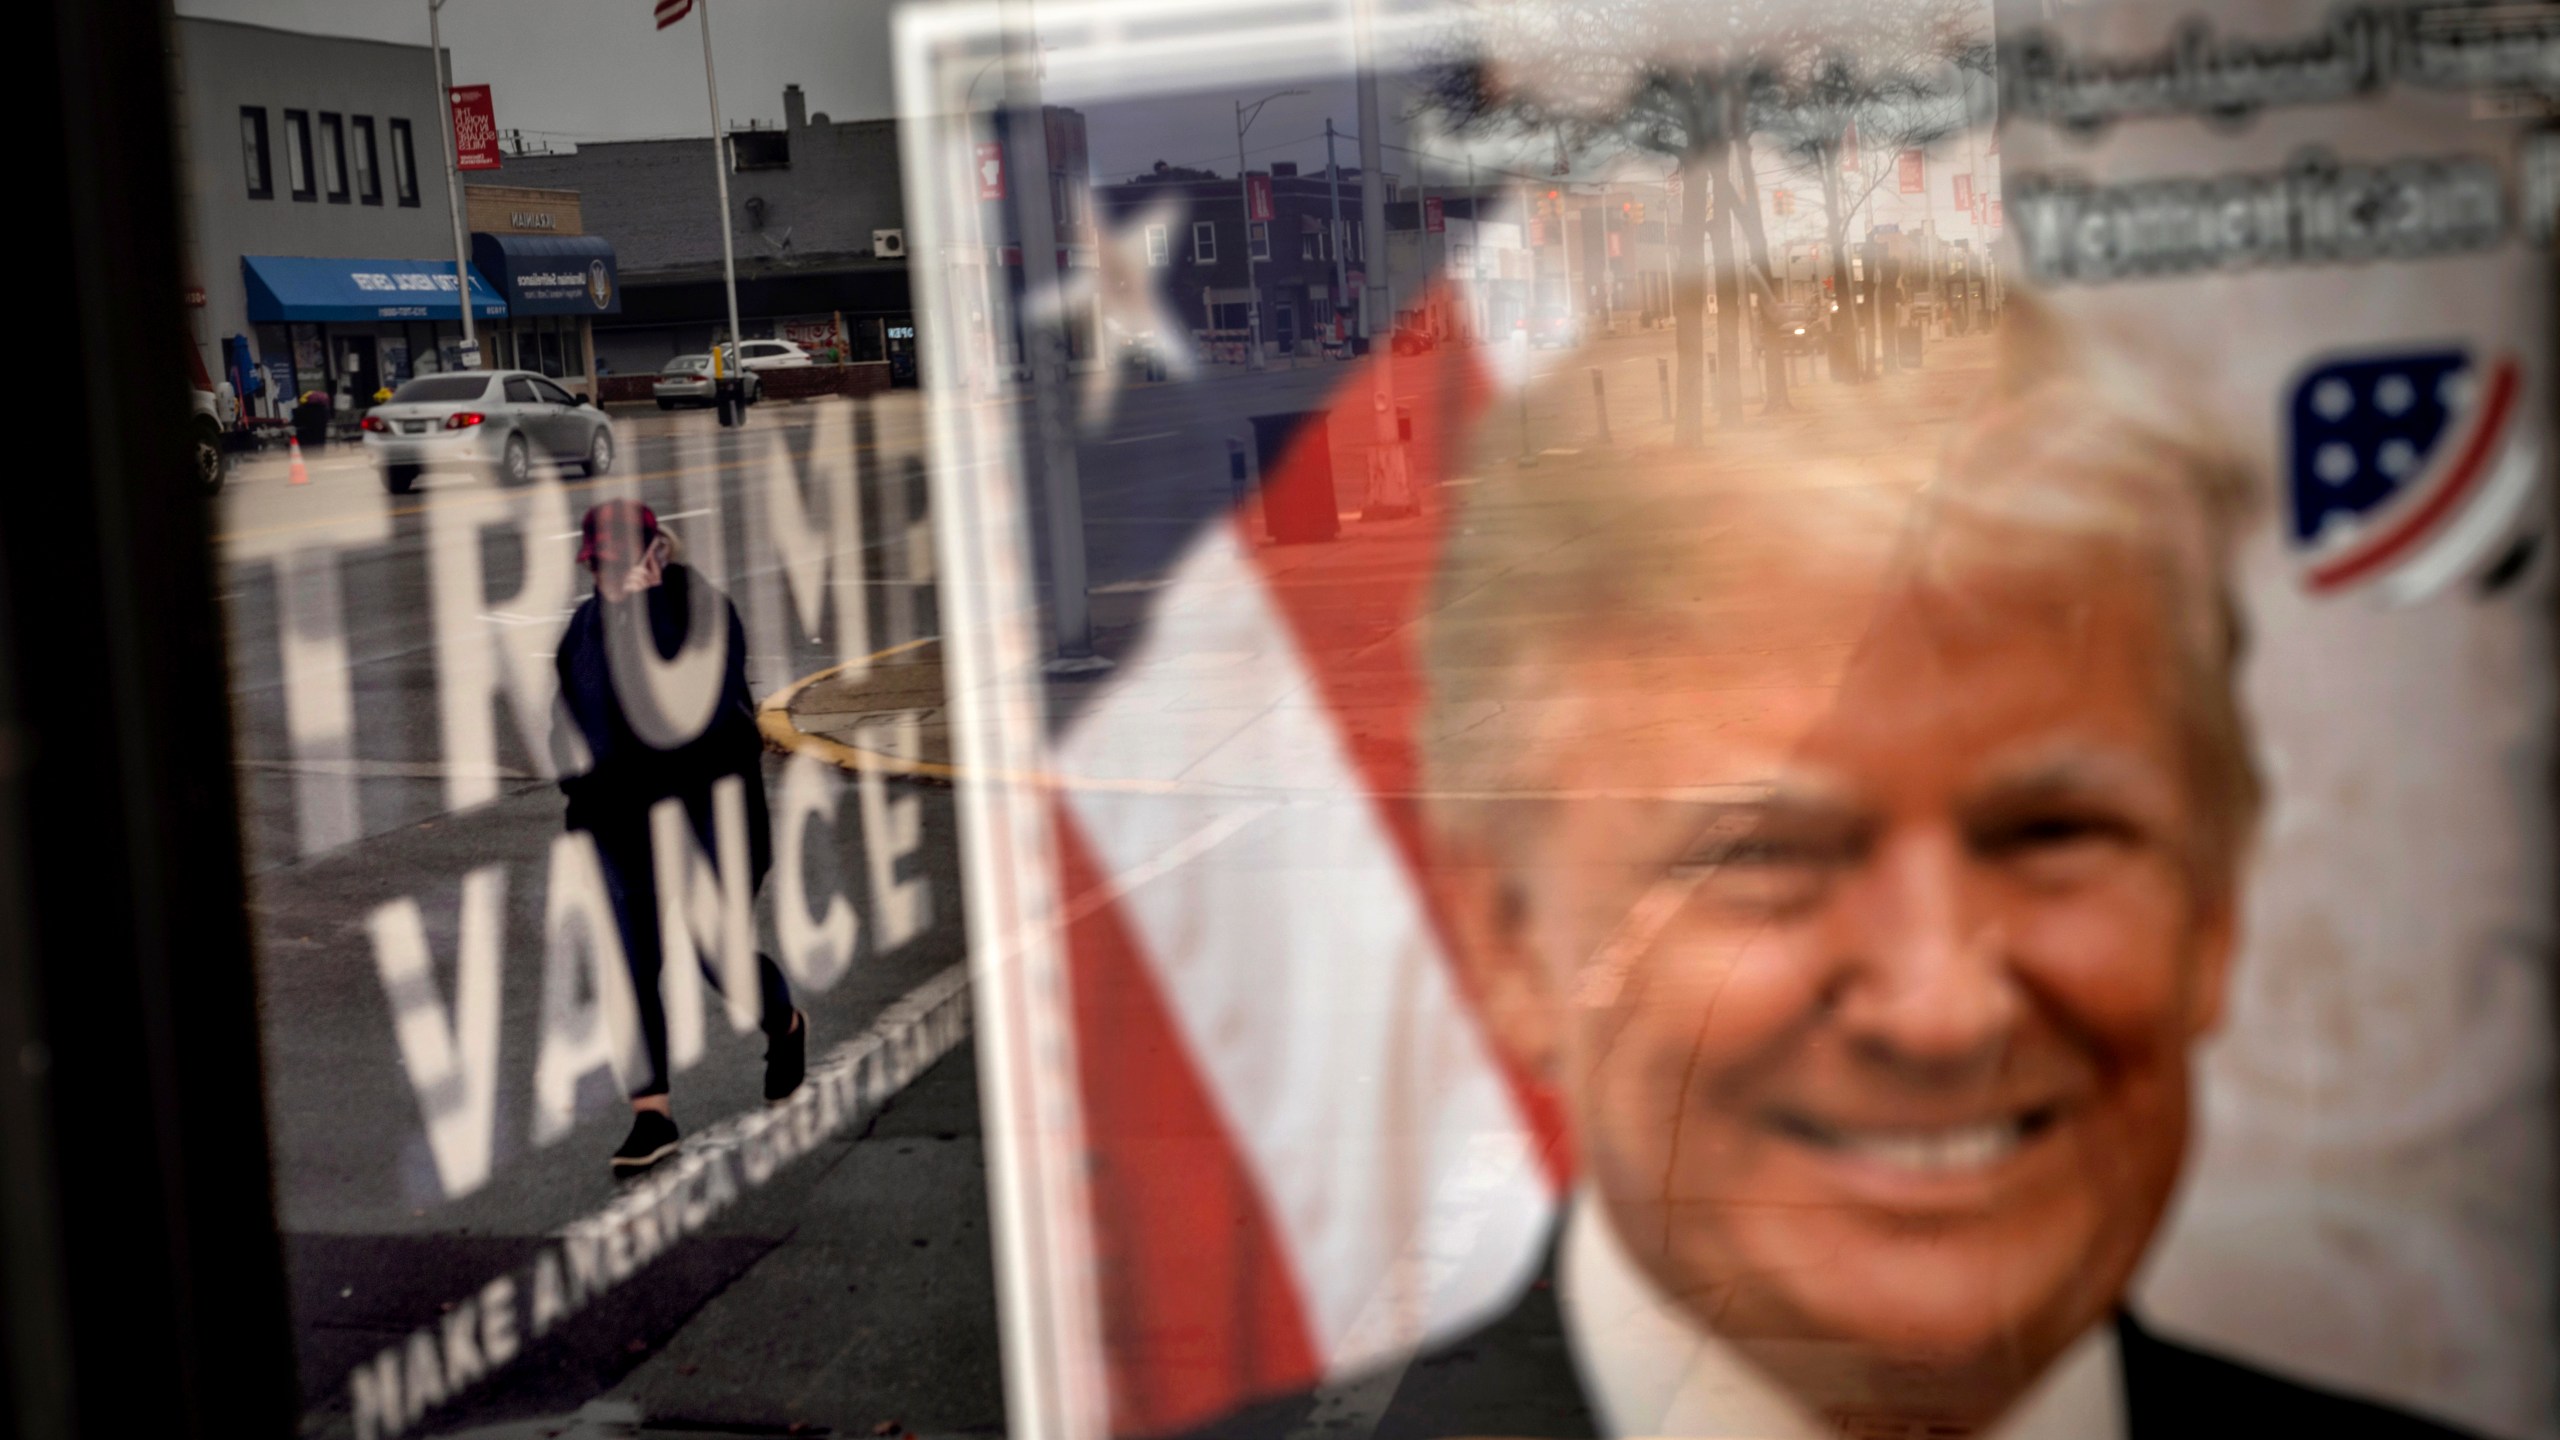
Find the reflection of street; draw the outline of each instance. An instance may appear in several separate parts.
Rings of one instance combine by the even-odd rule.
[[[547,1042],[562,804],[505,683],[519,657],[547,678],[550,638],[587,583],[567,566],[578,512],[607,493],[637,493],[746,615],[756,689],[908,639],[932,625],[928,588],[907,570],[923,501],[915,472],[916,406],[884,401],[831,433],[860,452],[863,569],[784,577],[772,514],[777,444],[818,516],[827,506],[809,452],[828,432],[827,406],[767,406],[744,431],[720,431],[706,415],[618,417],[623,455],[612,477],[548,477],[530,492],[502,492],[477,476],[430,477],[415,494],[391,497],[352,450],[310,454],[298,486],[280,456],[243,465],[218,502],[244,831],[252,859],[277,1203],[291,1259],[305,1399],[326,1428],[355,1427],[352,1373],[439,1326],[501,1276],[527,1288],[547,1236],[614,1203],[604,1161],[629,1119],[605,1069],[584,1077],[568,1134],[536,1142],[536,1066]],[[716,1181],[742,1191],[686,1235],[496,1369],[488,1332],[475,1332],[484,1379],[439,1338],[427,1394],[400,1396],[428,1434],[487,1418],[571,1411],[627,1376],[650,1416],[773,1426],[814,1417],[841,1430],[891,1419],[938,1428],[994,1428],[1001,1416],[966,1047],[873,1122],[850,1113],[854,1076],[825,1096],[831,1132],[810,1146],[747,1146]],[[828,769],[834,815],[809,822],[800,878],[810,907],[842,895],[859,924],[852,968],[831,987],[804,990],[816,1064],[963,957],[947,792],[882,781],[867,796],[851,775]],[[416,1025],[458,1026],[467,875],[500,877],[488,1180],[449,1199],[421,1116],[435,1088],[416,1084]],[[758,1036],[728,1036],[715,1008],[705,1057],[677,1080],[678,1120],[705,1145],[725,1117],[760,1119]],[[378,965],[369,920],[400,899],[415,901],[433,970],[432,995],[393,995]],[[720,1344],[689,1363],[651,1364],[660,1347],[719,1333],[787,1345],[807,1327],[806,1382],[792,1387]],[[443,693],[476,653],[494,762],[478,775],[449,751],[467,712]],[[840,615],[806,596],[856,585],[868,603],[865,634],[841,634]],[[455,533],[466,534],[480,592],[456,638]],[[760,949],[778,952],[770,901],[759,906]],[[866,853],[866,833],[891,837],[885,870]],[[506,598],[548,587],[554,604],[511,607]],[[922,909],[883,901],[897,888],[925,891]],[[784,761],[772,756],[766,787],[781,796]],[[903,1266],[867,1253],[895,1241]],[[406,1390],[423,1371],[393,1363]],[[887,1069],[860,1078],[875,1099]],[[897,935],[901,909],[924,927]]]

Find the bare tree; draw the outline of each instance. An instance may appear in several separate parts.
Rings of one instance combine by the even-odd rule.
[[[1910,151],[1921,151],[1961,131],[1969,120],[1961,71],[1990,67],[1991,22],[1984,0],[1809,0],[1782,46],[1767,47],[1752,78],[1750,125],[1790,168],[1814,180],[1835,297],[1846,307],[1847,324],[1829,327],[1834,374],[1866,375],[1870,324],[1883,344],[1880,317],[1854,304],[1848,251],[1852,218]]]
[[[1671,219],[1677,396],[1674,442],[1695,445],[1703,439],[1707,369],[1703,310],[1711,286],[1716,298],[1715,410],[1724,424],[1741,419],[1740,340],[1743,277],[1733,218],[1743,206],[1731,174],[1734,149],[1748,131],[1756,37],[1774,32],[1786,7],[1780,0],[1494,0],[1475,11],[1481,23],[1428,78],[1423,101],[1459,129],[1509,128],[1524,133],[1554,132],[1579,154],[1634,151],[1669,158],[1681,182],[1681,199]]]

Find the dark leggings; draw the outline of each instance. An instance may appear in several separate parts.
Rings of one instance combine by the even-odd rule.
[[[597,846],[608,894],[618,919],[644,1040],[648,1069],[643,1081],[630,1092],[634,1099],[666,1095],[669,1090],[668,1030],[660,979],[663,960],[649,831],[644,822],[589,827]],[[773,959],[759,951],[760,1029],[770,1037],[788,1032],[794,1010],[787,981]],[[706,856],[717,856],[708,797],[687,797],[687,812],[696,841]],[[716,993],[723,981],[707,955],[700,957],[703,975]],[[760,889],[764,866],[756,865],[749,893]]]

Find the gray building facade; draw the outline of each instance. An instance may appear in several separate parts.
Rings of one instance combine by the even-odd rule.
[[[838,349],[847,361],[880,361],[914,345],[896,125],[886,120],[839,122],[806,113],[798,85],[785,88],[782,120],[733,130],[728,221],[736,256],[741,324],[747,338],[786,337],[815,350]],[[706,350],[727,327],[712,141],[707,136],[584,143],[571,152],[508,155],[503,172],[507,184],[577,190],[589,232],[611,237],[619,255],[623,313],[594,323],[596,356],[615,374],[653,370],[674,354]]]
[[[427,47],[307,34],[225,21],[180,17],[172,28],[172,74],[191,265],[188,296],[198,357],[208,377],[241,383],[240,350],[266,378],[266,393],[243,407],[251,413],[280,414],[298,389],[362,399],[376,387],[435,364],[461,333],[451,214],[444,177],[437,75]],[[324,306],[315,286],[343,279],[346,305]],[[493,291],[475,295],[475,314],[504,309]],[[362,263],[260,267],[260,258]]]

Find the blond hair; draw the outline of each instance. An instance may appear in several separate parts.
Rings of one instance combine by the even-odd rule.
[[[2228,582],[2237,545],[2253,515],[2256,480],[2163,359],[2118,336],[2070,331],[2033,302],[2014,302],[2000,336],[1998,366],[1971,384],[1923,371],[1857,392],[1857,405],[1826,424],[1760,424],[1717,433],[1705,451],[1630,451],[1564,474],[1486,457],[1458,501],[1422,638],[1429,695],[1419,737],[1431,823],[1440,827],[1516,827],[1534,815],[1536,744],[1487,731],[1486,714],[1551,694],[1565,668],[1605,636],[1642,654],[1649,633],[1679,622],[1710,629],[1735,592],[1778,575],[1859,577],[1843,613],[1891,602],[1887,591],[1942,587],[1959,575],[2002,570],[2079,589],[2129,578],[2143,589],[2165,640],[2159,687],[2183,754],[2199,827],[2191,852],[2206,889],[2233,885],[2257,822],[2262,794],[2236,681],[2244,637]],[[1736,634],[1737,663],[1774,662],[1795,637]],[[1852,613],[1817,622],[1864,631]]]

